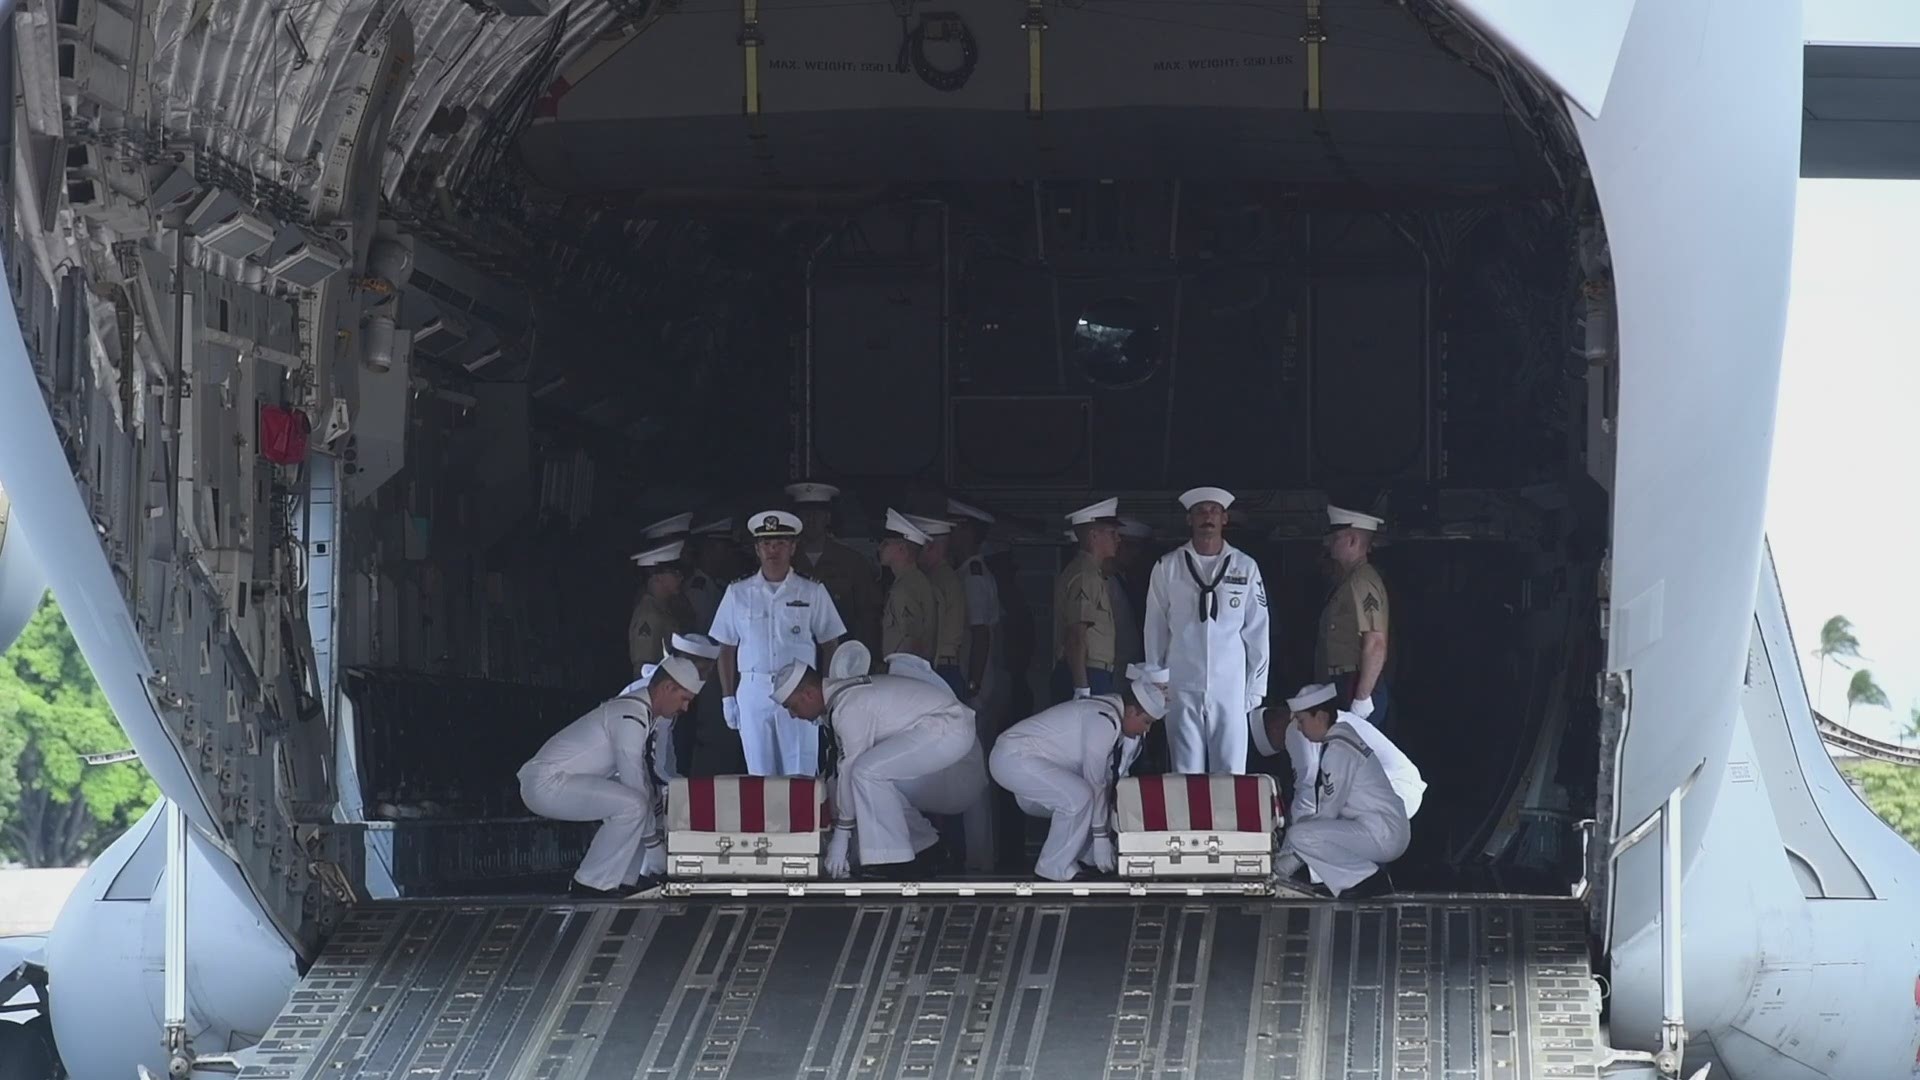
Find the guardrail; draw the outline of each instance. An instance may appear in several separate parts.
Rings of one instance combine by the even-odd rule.
[[[1863,758],[1911,767],[1920,767],[1920,749],[1876,740],[1852,730],[1815,712],[1816,726],[1821,739],[1829,746]]]

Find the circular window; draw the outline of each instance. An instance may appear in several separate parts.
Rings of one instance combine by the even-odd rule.
[[[1109,389],[1124,389],[1138,386],[1151,379],[1161,366],[1162,340],[1161,330],[1153,312],[1147,305],[1133,298],[1116,297],[1102,299],[1087,306],[1078,317],[1072,331],[1070,347],[1074,361],[1094,384]]]

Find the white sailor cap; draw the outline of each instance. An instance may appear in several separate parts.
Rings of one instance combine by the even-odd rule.
[[[828,662],[827,677],[838,679],[868,675],[872,665],[871,654],[867,646],[856,639],[845,639],[834,649]]]
[[[965,518],[986,524],[993,524],[996,519],[992,513],[950,497],[947,502],[947,512],[960,518]]]
[[[1157,721],[1163,719],[1167,715],[1169,704],[1166,690],[1160,685],[1142,678],[1132,680],[1129,687],[1144,712]]]
[[[1331,530],[1338,530],[1344,528],[1354,528],[1375,533],[1385,523],[1382,518],[1335,506],[1330,504],[1327,511]]]
[[[1155,667],[1140,663],[1129,663],[1125,670],[1125,677],[1130,681],[1143,680],[1164,687],[1170,685],[1170,669],[1163,667]]]
[[[1191,489],[1180,495],[1179,500],[1183,507],[1190,510],[1197,505],[1204,502],[1213,502],[1219,504],[1223,509],[1230,508],[1235,499],[1232,493],[1222,488],[1202,486]]]
[[[796,516],[784,511],[770,510],[755,514],[751,519],[749,531],[755,540],[780,539],[789,539],[799,536],[802,530],[802,524]]]
[[[951,522],[941,519],[915,515],[908,515],[908,519],[931,539],[945,536],[951,533],[953,526]]]
[[[1295,695],[1285,701],[1291,712],[1298,713],[1333,700],[1338,697],[1338,691],[1333,684],[1311,684],[1304,687]]]
[[[787,486],[784,491],[795,502],[801,504],[820,504],[829,503],[840,494],[840,489],[832,485],[818,482],[799,482]]]
[[[692,536],[728,536],[732,534],[733,523],[731,518],[724,517],[692,529]]]
[[[788,663],[778,671],[775,677],[770,697],[777,704],[785,707],[787,701],[798,687],[808,672],[812,670],[810,665],[802,661],[795,660]]]
[[[1068,522],[1075,527],[1099,523],[1118,523],[1118,499],[1115,497],[1102,500],[1081,508],[1066,515]]]
[[[629,556],[637,566],[644,568],[670,567],[680,561],[685,545],[685,540],[675,540]]]
[[[709,636],[702,633],[673,633],[670,638],[671,648],[676,652],[705,659],[718,659],[722,650],[721,645]]]
[[[1273,744],[1267,732],[1266,721],[1268,713],[1268,706],[1261,706],[1250,710],[1248,717],[1250,741],[1261,756],[1272,756],[1280,752]]]
[[[1152,527],[1136,519],[1122,517],[1120,521],[1120,532],[1123,537],[1134,539],[1147,539],[1152,537],[1153,533]]]
[[[696,696],[703,688],[704,682],[694,664],[688,659],[678,656],[668,656],[659,663],[658,670],[666,673],[670,679]]]
[[[929,540],[928,535],[907,516],[890,507],[886,514],[884,529],[887,535],[907,541],[917,545],[925,545]]]
[[[693,516],[691,511],[674,515],[651,524],[642,531],[641,538],[647,540],[658,540],[686,535],[690,530]]]

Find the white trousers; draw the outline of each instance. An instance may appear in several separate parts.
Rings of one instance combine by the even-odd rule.
[[[1398,829],[1391,827],[1378,831],[1367,822],[1354,819],[1320,819],[1312,817],[1289,824],[1280,851],[1280,859],[1285,860],[1290,854],[1301,860],[1336,896],[1373,875],[1383,866],[1404,854],[1411,836],[1402,819]]]
[[[982,794],[964,813],[963,822],[967,869],[976,872],[990,872],[996,864],[993,798],[985,789]],[[1006,680],[990,666],[980,694],[974,704],[978,744],[984,752],[990,752],[995,742],[1000,721],[1005,709]]]
[[[1165,721],[1172,771],[1181,774],[1240,774],[1246,771],[1249,735],[1243,672],[1237,672],[1231,680],[1215,678],[1215,685],[1201,690],[1174,689],[1171,694],[1169,711]]]
[[[867,866],[907,862],[938,841],[938,833],[922,813],[961,813],[981,795],[986,781],[970,716],[963,716],[930,718],[879,741],[851,761],[842,780],[854,813],[860,862]]]
[[[741,672],[737,692],[740,720],[739,732],[748,773],[757,776],[814,776],[817,770],[819,735],[816,724],[792,716],[788,711],[771,700],[772,676],[764,673]]]
[[[993,780],[1012,794],[1023,812],[1031,816],[1052,818],[1049,832],[1036,863],[1037,876],[1053,881],[1068,881],[1076,875],[1078,863],[1090,844],[1094,823],[1092,787],[1079,773],[1032,754],[996,751],[990,759]]]
[[[664,874],[666,867],[664,840],[657,832],[653,795],[608,778],[555,772],[524,777],[520,792],[527,807],[536,814],[553,820],[602,822],[573,878],[583,885],[602,890],[635,883],[642,874]]]

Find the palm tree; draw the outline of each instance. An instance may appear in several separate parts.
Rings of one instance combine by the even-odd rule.
[[[1901,736],[1903,742],[1920,742],[1920,702],[1910,706],[1910,718]]]
[[[1870,670],[1862,669],[1855,672],[1850,681],[1847,691],[1849,723],[1854,706],[1860,704],[1889,708],[1889,700],[1884,691],[1874,680]]]
[[[1819,697],[1824,697],[1824,677],[1827,663],[1831,661],[1842,667],[1847,667],[1842,658],[1860,659],[1860,645],[1849,619],[1841,615],[1835,615],[1824,623],[1820,632],[1820,644],[1812,653],[1820,662]]]

